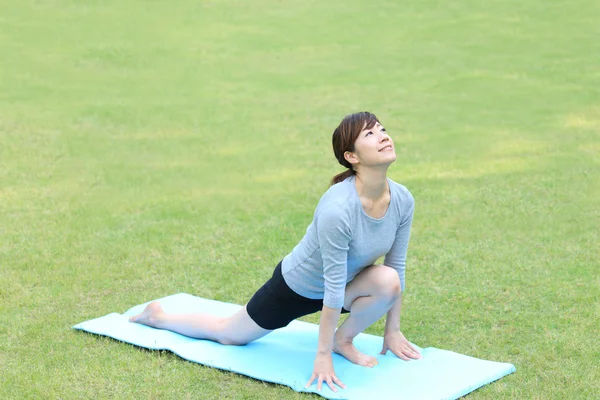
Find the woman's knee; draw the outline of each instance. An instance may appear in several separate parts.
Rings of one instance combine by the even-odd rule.
[[[240,338],[240,334],[233,329],[231,322],[231,318],[221,318],[217,323],[216,330],[215,328],[217,342],[224,345],[230,345],[239,346],[247,344],[247,342],[245,342]]]
[[[223,330],[220,334],[218,338],[218,342],[223,345],[240,346],[246,345],[250,341],[242,339],[239,334],[233,333],[229,331]]]
[[[374,272],[374,276],[373,278],[376,289],[377,294],[395,299],[401,295],[401,286],[399,276],[396,270],[390,267],[383,265],[379,265]]]
[[[239,312],[232,316],[221,319],[218,324],[218,342],[225,345],[231,345],[240,346],[245,345],[266,335],[272,331],[260,327],[248,314],[245,308],[242,308]]]
[[[224,335],[219,338],[218,342],[223,345],[240,346],[246,345],[249,342],[241,340],[238,338],[233,337]]]

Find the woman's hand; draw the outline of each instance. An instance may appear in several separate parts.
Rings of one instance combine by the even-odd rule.
[[[332,357],[331,353],[325,354],[321,353],[317,353],[314,364],[313,374],[305,387],[307,388],[311,386],[313,382],[317,379],[317,389],[320,391],[322,387],[322,383],[326,382],[329,387],[333,392],[337,392],[337,389],[333,383],[343,389],[347,387],[337,378],[334,371]]]
[[[384,335],[383,349],[380,354],[385,354],[389,349],[393,353],[398,357],[404,360],[408,361],[411,359],[420,359],[421,357],[420,353],[410,344],[402,333],[398,329],[397,331],[387,332]]]

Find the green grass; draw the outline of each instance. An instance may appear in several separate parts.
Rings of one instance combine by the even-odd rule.
[[[600,178],[600,3],[593,0],[451,2],[339,1],[44,1],[0,1],[0,398],[233,398],[240,399],[319,398],[183,361],[169,352],[152,352],[69,329],[73,324],[180,291],[243,304],[301,237],[331,176],[340,171],[330,149],[330,134],[346,113],[363,110],[375,111],[395,139],[399,156],[389,175],[412,190],[417,205],[409,256],[402,332],[413,342],[515,364],[517,372],[468,396],[474,399],[519,398],[594,398],[600,391],[600,280],[599,276]],[[367,331],[382,335],[381,320]]]

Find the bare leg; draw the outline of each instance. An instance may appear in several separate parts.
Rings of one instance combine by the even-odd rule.
[[[377,364],[377,359],[360,352],[353,344],[353,338],[384,315],[393,305],[400,294],[400,284],[397,272],[392,268],[381,265],[374,265],[363,270],[346,288],[344,308],[350,311],[350,315],[336,331],[334,342],[334,351],[350,361],[359,365],[372,367]]]
[[[220,317],[208,314],[166,314],[158,302],[151,302],[141,314],[129,318],[130,322],[138,323],[161,329],[169,330],[187,336],[200,339],[205,339],[228,345],[244,345],[266,335],[273,331],[263,329],[252,320],[244,307],[232,316],[228,317]]]

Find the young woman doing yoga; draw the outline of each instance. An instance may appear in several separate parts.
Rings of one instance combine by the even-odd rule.
[[[409,343],[400,330],[400,317],[404,284],[405,263],[414,207],[413,197],[405,187],[387,178],[388,167],[396,160],[394,143],[374,114],[363,112],[346,116],[334,132],[332,139],[334,154],[340,164],[348,169],[333,178],[331,186],[318,203],[313,220],[299,244],[277,265],[272,276],[237,314],[225,318],[206,314],[166,314],[157,302],[150,303],[141,314],[132,317],[130,321],[176,332],[191,337],[210,340],[227,345],[243,345],[260,338],[302,316],[321,311],[318,343],[313,372],[307,387],[316,380],[319,391],[324,381],[334,391],[345,386],[335,374],[332,359],[332,352],[336,352],[352,362],[367,367],[374,367],[378,363],[376,358],[360,352],[352,343],[355,337],[385,314],[386,318],[382,355],[389,350],[404,360],[421,358],[419,352]],[[335,330],[341,313],[349,313],[348,318]],[[374,265],[377,259],[384,255],[384,265]]]

